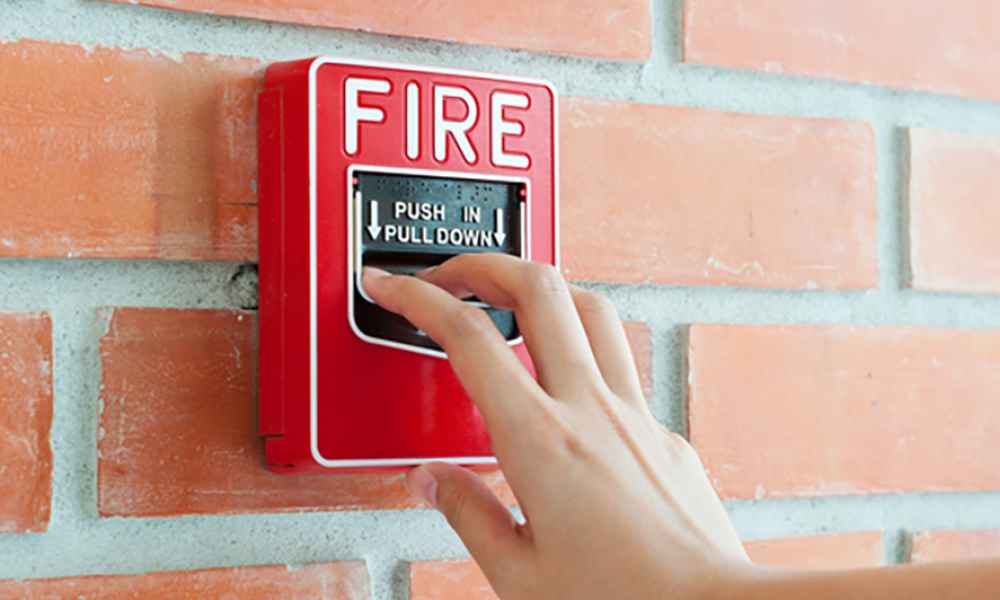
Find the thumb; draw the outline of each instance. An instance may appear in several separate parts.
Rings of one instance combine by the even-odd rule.
[[[518,532],[515,518],[479,476],[459,466],[445,463],[432,463],[412,469],[407,476],[407,484],[412,494],[428,503],[442,513],[496,589],[497,585],[494,577],[500,573],[499,567],[515,558],[524,543]]]

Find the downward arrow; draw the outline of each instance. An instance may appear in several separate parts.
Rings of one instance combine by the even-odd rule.
[[[370,224],[366,227],[372,239],[377,240],[378,239],[382,229],[379,225],[378,210],[378,201],[370,201]]]
[[[506,238],[503,221],[504,211],[501,209],[496,209],[495,216],[496,221],[495,230],[495,235],[498,246],[502,246]]]

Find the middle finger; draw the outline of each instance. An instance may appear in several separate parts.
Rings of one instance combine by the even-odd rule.
[[[474,254],[458,256],[419,276],[459,297],[474,295],[494,307],[513,310],[543,388],[554,398],[571,398],[584,388],[601,383],[600,373],[567,285],[560,274],[551,266],[525,261],[502,254]]]

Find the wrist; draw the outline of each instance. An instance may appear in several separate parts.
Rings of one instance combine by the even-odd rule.
[[[766,581],[773,579],[776,573],[775,569],[759,566],[749,562],[733,562],[724,564],[715,574],[702,579],[703,584],[693,598],[700,600],[753,600],[762,597],[754,591],[760,589]]]

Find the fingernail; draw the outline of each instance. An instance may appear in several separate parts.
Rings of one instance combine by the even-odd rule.
[[[411,494],[415,497],[420,499],[432,507],[437,507],[437,489],[438,485],[436,480],[432,473],[424,466],[420,466],[410,471],[407,476],[407,485]]]
[[[364,266],[362,274],[364,278],[376,279],[380,279],[391,275],[391,273],[376,267]]]
[[[436,270],[438,266],[432,266],[421,270],[415,273],[415,276],[419,278],[423,278],[428,276]]]

